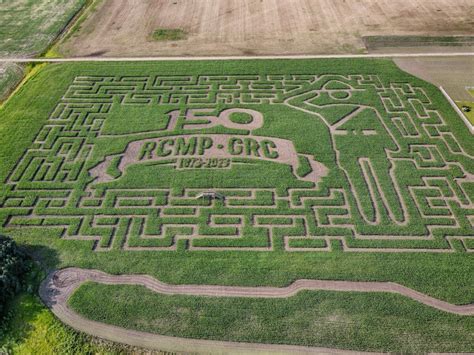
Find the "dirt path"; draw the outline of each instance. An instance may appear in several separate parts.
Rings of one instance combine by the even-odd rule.
[[[465,52],[461,51],[453,52],[448,51],[437,53],[428,52],[422,53],[401,53],[379,54],[360,54],[320,55],[273,55],[227,56],[160,56],[128,57],[108,57],[94,56],[80,57],[58,58],[30,58],[26,57],[4,58],[0,58],[0,62],[28,63],[31,62],[48,62],[52,63],[71,62],[119,62],[161,61],[188,61],[211,60],[228,60],[279,59],[327,59],[350,58],[401,58],[446,57],[474,57],[474,52]]]
[[[464,305],[455,305],[431,297],[396,283],[386,282],[364,282],[313,280],[298,280],[287,287],[252,287],[197,285],[170,285],[159,281],[152,277],[145,275],[110,275],[100,271],[75,268],[68,268],[51,273],[43,282],[40,288],[40,296],[46,304],[61,321],[80,331],[113,341],[160,350],[184,352],[251,353],[356,353],[356,352],[333,349],[267,344],[259,344],[191,339],[166,336],[130,330],[86,319],[76,313],[68,307],[67,301],[72,293],[82,284],[87,281],[92,281],[104,284],[141,285],[154,292],[169,295],[181,295],[223,297],[283,298],[292,296],[302,290],[319,290],[357,292],[385,292],[396,293],[410,298],[426,305],[448,312],[460,315],[474,315],[474,304]]]

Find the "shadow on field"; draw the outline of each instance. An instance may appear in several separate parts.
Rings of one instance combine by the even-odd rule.
[[[37,267],[46,274],[56,269],[60,264],[59,257],[57,251],[44,245],[39,244],[35,245],[27,244],[29,245],[21,245],[22,249],[35,261]]]

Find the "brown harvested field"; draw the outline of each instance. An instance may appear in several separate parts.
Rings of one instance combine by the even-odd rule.
[[[116,56],[175,55],[243,55],[361,53],[365,48],[361,36],[376,35],[468,35],[474,32],[474,7],[471,0],[275,0],[105,0],[98,8],[82,25],[80,30],[62,45],[62,52],[73,56],[93,55]],[[156,28],[173,29],[182,29],[189,34],[186,40],[161,42],[152,40],[151,35]]]

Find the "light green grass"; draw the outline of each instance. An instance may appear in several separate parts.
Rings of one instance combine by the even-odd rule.
[[[0,321],[0,354],[17,354],[21,355],[40,354],[129,354],[133,352],[143,350],[135,347],[105,341],[76,331],[60,322],[42,302],[36,294],[42,279],[45,275],[34,263],[33,268],[24,277],[22,290],[7,303],[4,316]]]
[[[472,125],[474,125],[474,102],[472,101],[456,101],[456,105],[460,108],[463,113]],[[470,111],[468,112],[463,111],[462,108],[464,106],[470,107]]]
[[[52,313],[42,304],[38,297],[28,293],[24,292],[16,296],[11,303],[9,309],[10,317],[0,329],[0,353],[13,354],[119,354],[129,353],[132,349],[119,345],[97,340],[83,334],[80,334],[66,326],[56,319]]]

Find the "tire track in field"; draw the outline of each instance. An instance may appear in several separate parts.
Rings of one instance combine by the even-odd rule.
[[[474,315],[474,304],[462,305],[456,305],[437,299],[396,283],[388,282],[329,281],[325,280],[298,280],[286,287],[254,287],[199,285],[172,285],[161,282],[150,276],[144,275],[111,275],[100,271],[75,268],[68,268],[50,273],[40,286],[40,296],[46,304],[61,321],[76,329],[98,337],[117,342],[138,346],[169,351],[193,352],[272,353],[357,353],[351,351],[323,348],[269,344],[261,344],[180,338],[137,331],[127,329],[89,320],[81,316],[68,307],[67,302],[72,293],[85,282],[90,281],[111,285],[141,285],[154,292],[169,295],[179,295],[221,297],[282,298],[290,297],[303,290],[315,290],[357,292],[386,292],[399,294],[434,308],[459,315]]]

